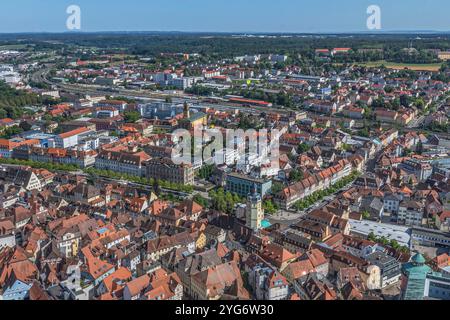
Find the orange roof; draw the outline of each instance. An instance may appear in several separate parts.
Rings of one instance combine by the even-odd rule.
[[[64,133],[60,134],[59,137],[63,139],[77,135],[84,133],[88,131],[89,131],[89,129],[85,127],[83,127]]]
[[[412,190],[410,189],[406,186],[404,186],[404,187],[400,189],[400,192],[408,194],[413,194]]]
[[[120,289],[118,285],[117,284],[116,280],[125,280],[133,278],[131,273],[128,269],[124,267],[120,267],[120,268],[110,275],[103,280],[104,284],[108,291],[110,293],[119,289]]]
[[[151,204],[150,208],[151,206],[150,210],[153,215],[157,215],[161,213],[167,208],[169,207],[169,203],[161,200],[156,200]]]
[[[11,123],[15,121],[14,120],[10,118],[2,118],[4,119],[0,119],[0,123],[5,124]]]
[[[313,270],[315,270],[313,266],[309,260],[302,260],[290,264],[287,268],[290,272],[292,275],[292,279],[297,279],[310,273],[315,271]]]
[[[307,257],[308,255],[309,260],[314,267],[316,267],[324,264],[328,262],[324,255],[320,250],[316,249],[312,249],[311,251],[306,253]]]
[[[114,268],[115,267],[111,264],[107,262],[101,260],[92,256],[91,257],[87,257],[87,265],[89,274],[95,279],[97,279],[103,275],[107,272]]]
[[[30,145],[39,144],[39,141],[35,139],[24,140],[19,142],[15,142],[10,140],[4,139],[0,139],[0,148],[9,150],[13,150],[13,149],[23,145]]]
[[[132,297],[138,294],[142,291],[147,287],[149,286],[150,282],[150,277],[146,274],[127,283],[126,288],[127,286],[130,293]]]
[[[301,300],[299,295],[296,293],[292,294],[292,295],[290,299],[291,300]]]

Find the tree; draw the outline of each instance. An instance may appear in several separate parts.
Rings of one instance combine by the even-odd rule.
[[[384,89],[386,93],[392,93],[394,91],[394,87],[390,86],[386,86],[385,89]]]
[[[405,94],[400,96],[400,104],[405,107],[408,107],[410,103],[410,98],[406,95]]]
[[[368,219],[371,217],[370,212],[366,210],[362,212],[362,217],[367,220]]]
[[[390,245],[393,249],[398,250],[400,247],[399,243],[395,240],[391,240],[390,243]]]
[[[282,183],[278,182],[274,182],[271,189],[272,194],[277,194],[283,190],[284,189],[284,185]]]
[[[277,205],[272,202],[271,200],[268,200],[263,203],[263,206],[265,213],[269,214],[273,215],[272,214],[276,213],[278,209]]]
[[[156,195],[159,196],[161,192],[160,187],[159,180],[156,180],[153,185],[153,189]]]
[[[211,199],[211,208],[216,210],[230,214],[233,212],[235,206],[239,201],[240,203],[240,198],[230,192],[225,192],[223,188],[219,188],[217,191],[211,190],[213,191],[210,191],[209,195]]]
[[[128,111],[124,113],[124,118],[125,122],[129,123],[133,123],[137,122],[140,118],[140,116],[139,112],[133,111]]]
[[[370,135],[369,131],[367,127],[364,127],[364,128],[358,131],[358,135],[362,136],[363,137],[369,137]]]
[[[383,245],[389,245],[390,243],[389,239],[387,239],[387,238],[383,236],[384,237],[379,238],[379,242]]]
[[[425,103],[423,99],[421,98],[419,98],[415,100],[414,104],[417,108],[422,109],[425,107]]]
[[[301,154],[307,152],[311,149],[311,146],[305,143],[301,143],[300,145],[299,143],[298,149],[297,151]]]
[[[214,165],[203,165],[205,166],[201,167],[198,173],[198,176],[202,179],[208,179],[210,177],[214,170]]]
[[[298,182],[302,180],[304,176],[303,172],[295,169],[290,172],[289,179],[292,182]]]
[[[209,205],[209,201],[205,198],[198,194],[196,194],[193,199],[193,201],[197,203],[203,207],[203,208],[207,208]]]
[[[423,151],[424,151],[423,147],[423,143],[420,141],[419,141],[416,147],[416,153],[420,155],[422,155]]]
[[[375,99],[372,104],[372,107],[376,109],[377,108],[384,108],[386,107],[386,103],[384,99],[385,98],[380,97],[380,98]]]
[[[15,126],[11,127],[4,129],[0,137],[5,139],[9,139],[14,136],[23,132],[23,129],[18,126]]]
[[[23,131],[27,131],[31,130],[32,126],[27,122],[26,121],[22,121],[19,126],[20,126],[20,127]]]

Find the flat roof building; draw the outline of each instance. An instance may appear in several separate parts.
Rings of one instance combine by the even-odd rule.
[[[392,225],[363,220],[363,221],[349,219],[350,227],[350,233],[357,236],[361,236],[366,238],[372,233],[377,237],[384,237],[390,240],[396,240],[400,245],[409,247],[411,238],[409,228],[396,225]]]
[[[256,190],[259,195],[263,198],[269,193],[272,187],[272,180],[267,180],[254,178],[244,175],[237,173],[231,173],[227,175],[226,186],[227,191],[238,194],[239,196],[246,197],[250,194],[256,185]]]

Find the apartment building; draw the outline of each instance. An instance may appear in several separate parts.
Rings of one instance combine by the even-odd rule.
[[[155,179],[167,181],[180,184],[189,185],[194,185],[194,170],[191,164],[176,164],[169,158],[154,158],[146,162],[146,177]]]
[[[95,162],[95,168],[102,170],[107,170],[136,176],[141,177],[145,176],[146,172],[146,166],[143,164],[151,158],[144,151],[138,152],[132,152],[136,150],[134,150],[129,152],[125,151],[115,151],[103,150],[99,152],[99,153]]]
[[[348,160],[344,159],[339,161],[336,165],[321,171],[304,179],[303,180],[288,187],[275,196],[275,200],[279,203],[282,208],[291,208],[296,202],[301,200],[317,191],[326,189],[338,182],[340,180],[350,175],[352,171],[352,165]]]

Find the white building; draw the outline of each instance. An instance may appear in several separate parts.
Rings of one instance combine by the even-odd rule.
[[[288,58],[289,57],[285,55],[281,55],[275,54],[273,55],[271,55],[270,58],[271,61],[276,63],[279,62],[285,62]]]
[[[235,149],[229,148],[225,148],[221,150],[220,150],[215,153],[215,162],[217,165],[226,164],[227,166],[231,166],[235,164],[238,158],[238,151]]]
[[[400,203],[398,213],[398,222],[406,225],[413,226],[419,226],[423,225],[424,215],[424,208],[422,204],[416,201],[404,201]]]
[[[90,129],[84,128],[79,128],[65,133],[63,133],[55,137],[54,143],[56,148],[60,148],[64,149],[73,147],[78,145],[79,141],[79,139],[87,135],[92,132]]]

